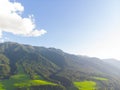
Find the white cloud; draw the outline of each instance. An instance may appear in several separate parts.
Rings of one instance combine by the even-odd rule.
[[[33,37],[40,36],[46,33],[47,32],[43,29],[39,30],[36,29],[36,26],[34,22],[34,19],[32,19],[33,15],[30,16],[26,18],[22,17],[21,15],[24,10],[24,6],[21,5],[21,3],[15,2],[11,2],[8,0],[0,0],[0,38],[2,37],[2,33],[4,32],[8,32],[13,34],[15,35],[19,35],[28,37],[32,36]]]

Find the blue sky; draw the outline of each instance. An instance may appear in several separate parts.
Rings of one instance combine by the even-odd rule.
[[[3,38],[7,37],[9,39],[8,40],[16,42],[38,46],[53,47],[61,49],[67,52],[75,54],[86,55],[94,57],[105,58],[115,58],[120,59],[120,54],[119,56],[120,50],[120,46],[119,48],[120,42],[120,25],[119,27],[120,21],[120,0],[11,0],[12,2],[15,1],[20,3],[24,7],[24,11],[22,13],[21,17],[24,18],[29,16],[30,15],[34,15],[35,23],[37,29],[43,29],[48,32],[43,35],[37,36],[32,36],[28,37],[19,35],[19,33],[15,34],[12,33],[8,31],[4,31],[2,37]],[[28,34],[23,34],[26,35]]]

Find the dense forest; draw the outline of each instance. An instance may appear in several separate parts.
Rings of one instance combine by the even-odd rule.
[[[0,43],[0,90],[119,90],[120,86],[120,62],[115,60],[102,60],[98,58],[93,58],[85,56],[75,55],[66,53],[59,49],[34,46],[26,45],[10,42]]]

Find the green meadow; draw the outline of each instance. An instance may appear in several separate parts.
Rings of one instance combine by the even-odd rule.
[[[0,81],[0,90],[5,90],[3,85]]]
[[[97,83],[96,82],[91,80],[92,81],[84,81],[78,82],[74,82],[74,85],[80,90],[96,90],[97,88]],[[109,80],[107,78],[99,77],[93,77],[91,78],[99,81],[107,82]]]
[[[108,81],[108,79],[106,78],[98,77],[94,77],[92,78],[97,80],[104,81]]]
[[[31,86],[48,85],[58,85],[50,82],[48,82],[44,80],[40,80],[41,77],[39,75],[35,75],[36,79],[35,77],[36,80],[31,80],[29,75],[25,73],[22,66],[20,64],[17,69],[18,69],[17,72],[18,70],[17,74],[14,75],[9,78],[11,79],[5,80],[1,80],[0,83],[0,90],[16,90],[16,87],[23,87],[27,88],[25,87],[29,88]]]
[[[17,83],[14,84],[15,87],[21,87],[19,88],[26,87],[34,86],[45,85],[58,85],[50,82],[49,82],[41,80],[29,80],[29,81]]]
[[[96,88],[96,82],[92,81],[83,81],[79,82],[74,82],[74,85],[80,90],[95,90]]]

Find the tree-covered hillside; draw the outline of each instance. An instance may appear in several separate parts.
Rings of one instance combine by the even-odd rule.
[[[90,88],[87,90],[119,90],[120,86],[120,79],[119,81],[120,75],[120,68],[119,68],[112,64],[104,61],[97,58],[92,58],[84,56],[79,56],[66,53],[59,49],[34,46],[26,45],[10,42],[0,43],[0,90],[85,90],[85,88]]]

